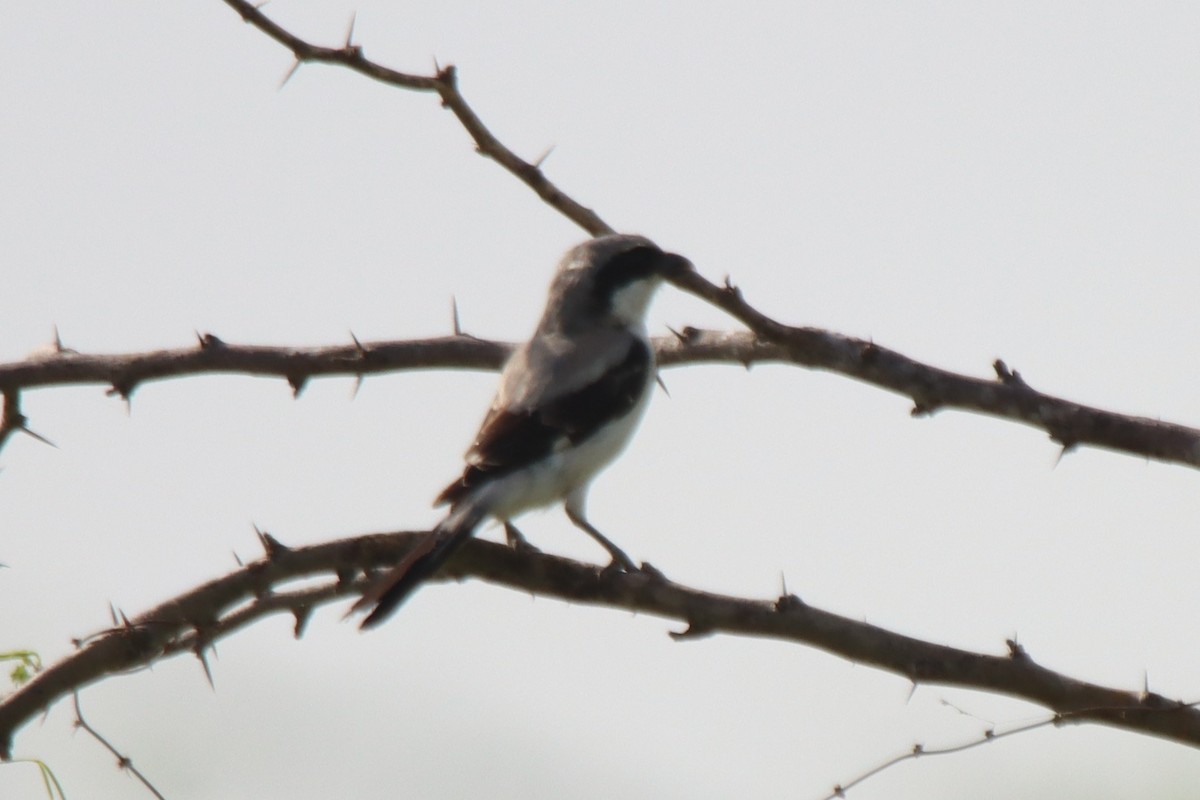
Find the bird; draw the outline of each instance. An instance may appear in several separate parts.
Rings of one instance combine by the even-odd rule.
[[[645,312],[657,288],[667,279],[694,269],[684,256],[662,250],[647,237],[629,234],[610,234],[590,239],[569,249],[561,259],[551,283],[545,308],[532,336],[513,352],[503,368],[494,398],[465,457],[465,470],[435,498],[434,506],[449,506],[445,516],[414,550],[369,587],[350,612],[371,610],[359,627],[365,629],[379,625],[470,538],[484,519],[491,517],[503,523],[511,541],[520,535],[509,521],[522,512],[562,501],[568,520],[602,545],[620,569],[637,571],[631,559],[586,519],[586,494],[593,478],[625,449],[643,415],[657,378],[653,351],[645,327]]]

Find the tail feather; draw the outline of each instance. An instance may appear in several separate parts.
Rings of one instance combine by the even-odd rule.
[[[377,582],[355,605],[352,611],[374,606],[360,625],[360,629],[369,629],[383,622],[422,584],[436,573],[441,567],[474,533],[485,513],[471,505],[455,508],[429,535],[425,541]]]

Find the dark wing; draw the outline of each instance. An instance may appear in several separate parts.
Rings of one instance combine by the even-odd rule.
[[[632,336],[623,359],[581,388],[563,394],[529,408],[494,408],[489,412],[467,457],[469,464],[461,477],[441,492],[434,505],[457,502],[471,489],[542,459],[567,444],[577,444],[587,439],[611,421],[629,412],[638,402],[646,388],[653,366],[652,354],[646,343]]]

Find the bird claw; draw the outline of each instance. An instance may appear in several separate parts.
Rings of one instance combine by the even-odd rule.
[[[504,528],[506,541],[509,547],[519,554],[536,554],[542,551],[538,548],[531,544],[517,527],[508,522],[504,522]]]

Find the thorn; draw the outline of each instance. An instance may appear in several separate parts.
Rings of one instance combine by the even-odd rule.
[[[997,377],[1001,384],[1016,389],[1032,391],[1031,387],[1026,382],[1018,371],[1010,369],[1006,363],[1001,359],[996,359],[992,365]]]
[[[311,615],[311,606],[306,605],[293,609],[293,615],[295,619],[293,634],[295,639],[300,639],[304,633]]]
[[[106,391],[106,395],[110,397],[118,397],[126,403],[127,409],[127,414],[131,414],[131,400],[132,394],[136,387],[136,381],[128,381],[123,380],[115,381]]]
[[[775,601],[775,611],[778,613],[784,613],[801,609],[806,608],[806,604],[797,595],[785,592]]]
[[[740,289],[733,284],[730,275],[726,274],[724,277],[723,285],[723,289],[726,294],[730,295],[739,300],[741,300],[742,297]]]
[[[113,626],[116,627],[119,623],[117,610],[114,604],[110,600],[109,602],[110,618]]]
[[[78,351],[74,349],[65,347],[61,338],[58,326],[56,324],[53,326],[54,336],[53,347],[55,352],[60,355],[67,354],[78,354]]]
[[[298,375],[287,375],[287,381],[292,389],[294,399],[299,398],[304,389],[308,379],[308,376]]]
[[[556,147],[556,145],[550,145],[532,164],[535,169],[540,169],[548,157],[552,154]]]
[[[268,560],[272,560],[284,554],[290,552],[291,548],[284,545],[269,533],[258,528],[257,524],[252,526]]]
[[[352,42],[356,19],[357,12],[352,12],[352,13],[346,34],[344,46],[347,49],[360,49],[353,47]]]
[[[1143,669],[1143,677],[1142,700],[1144,701],[1149,698],[1151,694],[1148,681],[1148,671]]]
[[[643,561],[639,566],[638,571],[651,579],[660,582],[667,582],[667,578],[663,572],[648,562]]]
[[[915,694],[918,687],[918,683],[914,680],[910,683],[910,689],[906,696],[905,704],[910,703]]]
[[[938,408],[938,403],[932,403],[926,400],[914,397],[913,400],[914,404],[910,412],[910,416],[915,418],[932,415]]]
[[[671,397],[670,393],[666,385],[661,376],[661,374],[656,372],[655,379],[659,387],[666,395],[669,399]]]
[[[32,438],[42,443],[58,449],[58,446],[52,441],[22,424],[19,429],[21,431]]]
[[[351,329],[349,333],[356,351],[356,355],[359,360],[365,361],[368,356],[368,351]],[[351,400],[356,398],[362,386],[364,377],[362,372],[355,373],[355,382],[351,394]]]
[[[277,90],[282,90],[301,66],[302,61],[298,58],[297,58],[280,83]]]
[[[193,652],[201,664],[207,681],[211,689],[215,690],[215,684],[211,670],[206,656],[204,651],[206,647],[198,640]]]
[[[196,334],[200,349],[203,350],[218,349],[226,346],[224,341],[214,334],[206,332],[202,334],[197,331]]]
[[[246,566],[236,551],[231,551],[234,559],[236,563],[240,568]]]
[[[1006,640],[1006,645],[1008,648],[1010,660],[1018,661],[1029,661],[1030,659],[1026,650],[1018,643],[1015,637]]]
[[[688,338],[681,332],[676,330],[670,326],[666,326],[668,331],[681,343],[687,344]]]
[[[674,641],[682,641],[706,637],[714,634],[713,627],[698,625],[694,623],[689,623],[688,627],[683,631],[671,631],[667,633]]]
[[[451,298],[452,304],[452,322],[454,335],[459,336],[463,336],[462,332],[458,307],[457,304],[456,298],[453,294]]]
[[[1063,441],[1058,439],[1052,434],[1051,438],[1060,442],[1061,446],[1059,451],[1057,454],[1052,468],[1057,468],[1067,454],[1071,453],[1077,448],[1077,444],[1073,442]]]

